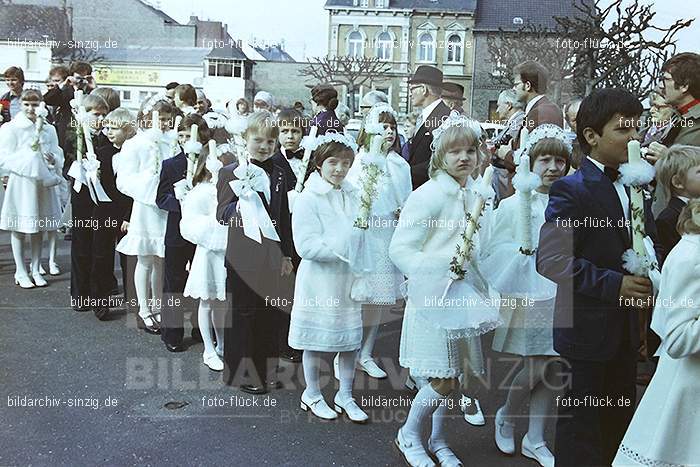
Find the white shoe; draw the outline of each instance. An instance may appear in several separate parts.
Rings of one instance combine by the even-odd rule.
[[[53,262],[50,262],[49,265],[49,274],[53,276],[59,275],[61,272],[57,263]]]
[[[496,413],[494,421],[495,425],[495,442],[499,450],[505,454],[512,455],[515,453],[514,435],[514,424],[504,420],[501,414],[502,406]]]
[[[44,287],[48,285],[47,281],[45,280],[39,272],[35,272],[37,273],[32,273],[32,278],[34,282],[37,287]]]
[[[39,266],[39,274],[44,275],[46,274],[46,272],[41,264]]]
[[[203,353],[203,363],[207,366],[214,371],[223,371],[224,367],[224,363],[221,359],[216,353],[211,354]]]
[[[369,418],[367,414],[359,407],[354,399],[349,399],[348,401],[344,402],[338,399],[338,394],[334,399],[334,409],[338,414],[342,414],[344,410],[346,415],[352,422],[357,423],[366,423]]]
[[[357,366],[358,368],[366,373],[371,377],[378,379],[383,379],[387,377],[387,375],[376,363],[372,358],[368,358],[358,361]]]
[[[36,286],[35,285],[32,281],[29,276],[25,274],[21,275],[16,273],[14,277],[15,283],[15,284],[20,286],[21,288],[28,289],[33,288]]]
[[[323,396],[318,396],[318,398],[314,400],[308,397],[306,391],[304,391],[301,397],[300,406],[303,411],[307,411],[310,409],[313,414],[324,420],[332,420],[337,418],[337,413],[329,407],[323,398]]]
[[[222,360],[224,356],[224,352],[222,348],[219,348],[218,345],[215,349],[216,354],[217,354]]]
[[[472,399],[467,396],[462,395],[460,402],[460,407],[464,415],[464,419],[470,424],[474,426],[481,426],[485,425],[485,418],[481,409],[479,401],[477,398]],[[468,410],[473,407],[476,411],[476,413],[472,414],[467,413]]]
[[[538,462],[543,467],[555,467],[555,457],[547,447],[544,441],[533,445],[526,434],[523,438],[521,448],[522,455]]]
[[[401,429],[399,429],[396,437],[394,443],[397,448],[400,452],[406,464],[412,467],[436,467],[432,459],[431,459],[420,441],[413,442],[406,440]]]
[[[406,389],[417,391],[418,387],[415,381],[411,375],[409,374],[406,379],[405,384]]]
[[[449,447],[445,442],[441,443],[436,446],[433,446],[432,442],[429,438],[428,445],[428,451],[438,460],[440,467],[463,467],[464,465],[460,460]]]
[[[337,352],[333,360],[333,370],[335,379],[339,381],[340,380],[339,373],[339,355]]]

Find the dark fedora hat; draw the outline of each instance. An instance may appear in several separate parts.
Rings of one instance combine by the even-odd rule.
[[[421,65],[416,70],[413,76],[409,80],[409,84],[424,84],[441,87],[443,86],[443,75],[442,71],[435,67],[426,65]]]
[[[444,82],[443,87],[442,98],[455,99],[465,101],[464,94],[464,87],[460,84],[449,82]]]

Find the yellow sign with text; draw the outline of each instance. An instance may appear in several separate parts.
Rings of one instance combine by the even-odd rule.
[[[156,86],[160,85],[160,72],[156,70],[137,68],[98,68],[95,72],[95,79],[98,84],[141,85],[152,85]]]

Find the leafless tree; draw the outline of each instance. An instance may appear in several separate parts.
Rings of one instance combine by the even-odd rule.
[[[557,26],[548,29],[539,25],[527,24],[515,32],[500,30],[498,34],[488,38],[488,46],[492,61],[498,65],[501,71],[493,78],[498,82],[512,82],[511,71],[516,64],[528,59],[536,60],[548,67],[552,75],[555,100],[559,99],[562,87],[568,79],[572,81],[572,90],[578,94],[589,94],[593,88],[608,87],[623,87],[641,98],[645,98],[657,83],[660,69],[665,60],[675,53],[676,36],[679,31],[690,26],[693,20],[678,20],[668,27],[662,27],[654,24],[655,11],[650,6],[635,0],[625,8],[622,0],[570,0],[578,14],[567,17],[554,17]],[[649,38],[650,31],[662,36],[655,40]]]
[[[319,83],[335,85],[345,85],[349,96],[354,96],[356,90],[366,83],[371,86],[373,82],[388,79],[384,76],[391,68],[391,64],[372,57],[332,56],[334,57],[316,57],[311,60],[308,66],[299,71],[299,75],[314,79]],[[356,112],[354,99],[350,99],[350,107],[352,116]]]

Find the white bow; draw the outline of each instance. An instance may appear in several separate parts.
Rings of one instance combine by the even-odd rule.
[[[92,200],[96,205],[98,201],[103,202],[110,202],[112,201],[104,190],[99,179],[97,172],[101,164],[94,156],[90,157],[90,154],[87,158],[83,159],[82,164],[84,168],[88,187]]]
[[[269,180],[263,169],[254,165],[238,166],[234,171],[234,175],[238,178],[228,183],[239,199],[237,207],[242,219],[244,234],[258,243],[262,243],[261,233],[266,238],[276,241],[280,241],[274,225],[257,192],[263,193],[268,203],[270,202],[270,196]]]

